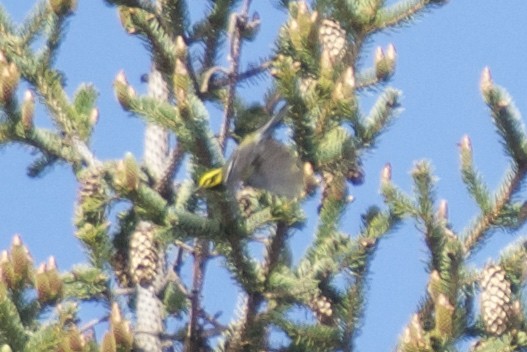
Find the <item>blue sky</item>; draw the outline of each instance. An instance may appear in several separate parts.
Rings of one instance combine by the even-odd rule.
[[[472,138],[475,162],[491,189],[498,184],[507,166],[507,160],[500,145],[487,109],[482,100],[478,85],[482,69],[489,65],[495,82],[508,90],[520,111],[527,111],[526,93],[527,89],[527,28],[524,21],[527,10],[527,2],[520,0],[481,0],[477,1],[453,1],[418,18],[411,24],[375,37],[362,61],[363,67],[371,65],[371,54],[377,45],[385,47],[392,42],[398,53],[396,74],[389,85],[403,91],[402,112],[387,134],[383,135],[377,149],[365,159],[366,183],[350,190],[357,200],[351,204],[342,222],[342,230],[354,234],[363,211],[370,204],[383,205],[378,191],[379,173],[386,161],[393,165],[393,181],[409,193],[411,187],[409,171],[416,160],[426,159],[432,162],[438,181],[438,198],[448,200],[451,222],[455,231],[461,231],[475,214],[477,210],[464,188],[459,171],[458,142],[465,133]],[[72,94],[81,82],[93,82],[100,93],[98,104],[101,116],[91,143],[99,159],[121,158],[128,150],[141,158],[143,122],[123,112],[113,96],[112,83],[117,71],[124,69],[130,82],[141,93],[147,88],[140,83],[140,76],[149,70],[149,56],[137,38],[127,36],[121,28],[115,10],[104,5],[102,1],[81,1],[76,14],[70,19],[69,30],[56,64],[67,76],[68,92]],[[13,235],[19,232],[38,264],[51,255],[56,255],[59,267],[64,270],[84,260],[80,245],[73,236],[72,213],[76,190],[71,170],[64,166],[58,166],[39,179],[28,179],[25,168],[33,158],[27,149],[17,146],[0,148],[0,248],[8,248]],[[423,239],[413,224],[409,223],[382,241],[373,262],[365,321],[357,346],[360,351],[390,351],[424,293],[427,277],[423,267],[427,254]],[[259,11],[262,21],[260,39],[243,49],[248,61],[269,54],[276,29],[286,16],[271,8],[268,1],[254,1],[253,8]],[[223,309],[226,322],[234,306],[229,303],[234,292],[228,275],[212,265],[219,275],[208,275],[207,288],[215,292],[225,292],[225,297],[213,294],[204,301],[212,314]],[[495,258],[503,247],[519,238],[519,234],[496,233],[469,264],[479,267],[491,258]],[[294,257],[298,259],[311,238],[315,215],[310,217],[305,231],[296,233],[292,241]],[[22,20],[32,5],[31,1],[3,0],[2,4],[16,21]],[[265,89],[250,87],[245,91],[249,100],[259,101]],[[365,114],[379,92],[375,91],[361,95]],[[36,125],[50,126],[50,120],[41,108],[36,115]],[[306,203],[306,214],[313,214],[316,201]],[[210,119],[220,119],[218,113]]]

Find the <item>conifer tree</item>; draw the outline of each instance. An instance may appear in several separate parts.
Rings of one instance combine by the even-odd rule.
[[[473,162],[470,138],[464,135],[459,145],[462,180],[481,212],[460,231],[450,227],[447,201],[437,199],[430,162],[417,161],[411,173],[414,189],[408,194],[392,182],[389,163],[381,170],[380,185],[385,205],[372,204],[364,214],[355,214],[362,225],[358,234],[349,234],[338,225],[350,201],[350,185],[360,186],[365,176],[362,168],[364,155],[372,150],[399,112],[401,92],[388,86],[396,67],[395,45],[375,49],[373,62],[366,69],[360,59],[370,48],[364,44],[375,34],[410,22],[415,16],[445,3],[441,0],[401,0],[391,5],[382,0],[354,0],[280,1],[275,4],[287,13],[271,52],[262,52],[261,62],[242,65],[244,43],[257,39],[261,18],[251,10],[251,1],[211,0],[203,17],[191,22],[188,10],[192,0],[105,0],[118,14],[124,31],[142,41],[152,59],[150,72],[144,77],[149,92],[141,96],[127,80],[125,71],[116,72],[114,87],[116,99],[126,113],[146,121],[143,159],[128,152],[121,160],[102,160],[89,146],[98,116],[96,87],[83,83],[71,97],[65,91],[65,75],[55,63],[68,21],[74,20],[76,0],[39,0],[23,23],[14,23],[0,6],[0,145],[22,144],[37,154],[28,174],[35,178],[56,163],[68,165],[78,181],[74,234],[87,251],[86,265],[60,272],[54,258],[36,266],[20,236],[13,236],[11,247],[0,254],[0,351],[352,351],[363,320],[371,276],[369,265],[380,241],[403,221],[414,222],[422,233],[427,249],[428,284],[421,301],[401,334],[396,351],[454,351],[461,341],[473,339],[472,351],[513,351],[527,349],[527,330],[521,293],[526,275],[527,243],[522,239],[484,267],[473,267],[469,261],[496,228],[518,230],[527,219],[527,206],[516,198],[527,173],[527,136],[518,113],[506,91],[495,84],[487,67],[482,72],[480,88],[510,163],[506,176],[494,192],[489,189]],[[209,169],[225,166],[233,147],[279,113],[291,136],[288,146],[302,163],[304,191],[292,200],[248,185],[207,189],[198,187],[198,181]],[[214,257],[222,260],[239,292],[238,307],[226,325],[203,305],[207,275],[208,264]],[[308,250],[293,257],[288,244],[305,222],[304,205],[308,199],[318,199],[318,220]],[[93,324],[84,325],[78,316],[84,302],[102,302],[107,311],[96,323],[107,322],[105,335],[95,338],[90,334]],[[250,105],[238,88],[264,75],[273,77],[267,93],[258,103]],[[54,125],[49,130],[34,123],[35,105],[42,104]],[[377,98],[370,112],[363,111],[360,93],[372,89]],[[212,105],[223,111],[219,128],[213,129]],[[299,309],[312,314],[312,319],[297,319],[290,313]],[[221,52],[227,52],[227,66],[222,64]],[[21,95],[21,81],[30,88]],[[181,275],[184,266],[190,267],[188,275]],[[272,337],[278,333],[286,336],[278,341]],[[174,177],[184,167],[186,175]]]

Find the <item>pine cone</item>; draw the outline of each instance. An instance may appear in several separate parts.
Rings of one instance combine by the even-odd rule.
[[[327,51],[329,55],[330,60],[334,63],[340,61],[344,57],[346,48],[346,32],[342,28],[339,23],[333,20],[323,19],[319,28],[319,40],[323,51]]]
[[[322,194],[321,207],[328,201],[337,202],[346,200],[347,195],[347,188],[346,181],[343,176],[333,174],[328,172],[323,172],[323,181]]]
[[[506,331],[510,324],[510,320],[512,312],[511,291],[511,283],[507,280],[505,271],[498,265],[489,265],[483,272],[481,282],[482,291],[480,300],[481,310],[481,316],[487,333],[497,336],[501,335]]]
[[[317,189],[321,182],[314,172],[313,166],[310,162],[305,162],[303,167],[304,175],[304,191],[307,195],[311,195],[315,193]]]
[[[153,284],[161,270],[161,261],[159,254],[160,247],[159,244],[154,237],[155,235],[153,225],[147,222],[140,222],[137,226],[135,232],[131,235],[129,256],[130,270],[130,274],[134,283],[145,287]]]
[[[75,219],[77,226],[81,226],[85,222],[96,223],[100,222],[104,214],[105,194],[103,189],[101,171],[98,169],[89,169],[80,176],[79,183],[79,188],[77,196],[76,219]]]
[[[324,324],[328,324],[332,322],[333,312],[331,302],[328,298],[322,295],[318,295],[313,297],[309,303],[310,307],[313,311],[317,320]]]
[[[359,165],[353,165],[348,168],[348,170],[346,174],[346,179],[356,186],[361,185],[364,183],[365,176],[363,168]]]
[[[402,338],[400,342],[400,346],[396,351],[428,351],[432,350],[430,344],[429,340],[427,338],[425,330],[423,328],[421,320],[418,314],[414,314],[410,322],[407,326],[402,335]]]
[[[127,253],[123,250],[117,250],[117,252],[112,256],[111,263],[113,267],[117,281],[120,287],[126,288],[132,286],[132,281],[129,275],[128,266],[128,257]]]
[[[309,76],[307,76],[307,77],[299,79],[298,87],[300,91],[303,95],[305,95],[311,90],[314,88],[317,82],[316,81],[313,77]]]
[[[81,177],[79,190],[78,193],[78,203],[82,204],[86,199],[103,194],[101,183],[101,178],[100,171],[95,169],[91,169],[93,170],[89,170]]]

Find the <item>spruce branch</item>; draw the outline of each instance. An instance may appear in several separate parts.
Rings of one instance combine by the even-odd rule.
[[[3,283],[0,286],[0,317],[2,320],[3,324],[0,324],[0,342],[8,345],[17,350],[22,350],[28,338],[19,315],[17,308],[9,297],[7,290]]]
[[[102,162],[96,158],[96,157],[92,152],[88,145],[83,141],[73,138],[71,143],[73,148],[86,166],[89,168],[96,168],[102,166]]]
[[[415,220],[422,225],[422,230],[425,236],[426,243],[429,249],[432,259],[431,266],[437,269],[440,265],[444,242],[444,235],[437,223],[434,213],[435,192],[434,181],[431,172],[431,167],[428,162],[421,161],[416,164],[412,171],[412,176],[414,180],[414,191],[416,199],[416,204],[418,213]]]
[[[527,241],[525,237],[521,237],[508,247],[500,254],[500,258],[497,264],[505,270],[510,281],[512,293],[515,295],[521,295],[521,291],[526,281],[527,267],[523,264],[527,258]]]
[[[170,208],[167,211],[166,223],[174,229],[176,237],[181,237],[181,234],[189,235],[198,237],[207,235],[213,238],[219,237],[222,233],[221,228],[221,224],[218,220],[202,218],[203,216],[187,211],[180,211]]]
[[[351,281],[354,283],[348,287],[339,307],[342,312],[342,331],[343,329],[341,347],[343,351],[348,351],[350,352],[354,350],[354,338],[360,333],[360,329],[365,308],[366,299],[367,279],[363,276],[361,276]]]
[[[382,132],[386,130],[390,125],[399,112],[400,108],[399,100],[401,95],[400,91],[388,87],[377,100],[368,115],[365,119],[360,129],[356,129],[358,135],[357,137],[364,148],[370,148],[374,147],[376,141]]]
[[[238,314],[239,318],[236,324],[236,332],[226,340],[226,346],[235,351],[240,351],[244,349],[244,345],[248,344],[252,346],[262,346],[262,341],[261,337],[264,332],[262,323],[263,315],[260,311],[261,307],[264,302],[264,297],[263,293],[256,290],[246,290],[246,294],[240,310]],[[279,264],[280,255],[283,251],[287,235],[288,227],[285,222],[277,222],[276,231],[272,237],[268,239],[263,266],[259,271],[264,278],[262,285],[262,290],[267,290],[269,285],[274,268]]]
[[[23,22],[17,29],[17,32],[20,38],[20,42],[22,46],[29,45],[37,39],[46,23],[49,17],[51,9],[47,1],[41,1],[32,8],[30,13]]]
[[[398,216],[388,211],[380,212],[374,208],[363,216],[363,228],[356,240],[350,240],[351,243],[343,247],[344,253],[340,256],[333,254],[335,258],[343,258],[339,260],[341,268],[348,277],[348,282],[345,294],[336,307],[337,313],[341,318],[341,327],[343,331],[342,348],[348,351],[353,350],[354,337],[358,334],[362,321],[365,308],[366,298],[368,286],[369,265],[377,247],[377,243],[385,236],[396,227],[400,220]]]
[[[235,323],[238,325],[237,330],[232,338],[227,340],[226,345],[230,351],[244,351],[247,343],[260,349],[265,348],[265,340],[260,337],[264,335],[264,323],[259,314],[257,314],[260,309],[263,302],[263,297],[259,294],[253,294],[249,293],[246,298],[240,313],[240,319]]]
[[[420,161],[413,167],[412,174],[414,181],[414,191],[416,195],[416,200],[419,211],[419,216],[425,224],[425,226],[430,225],[433,220],[433,203],[435,200],[435,190],[433,186],[434,182],[431,172],[431,165],[425,161]]]
[[[38,158],[32,161],[30,165],[28,165],[27,170],[27,175],[32,178],[36,178],[41,176],[48,170],[56,164],[59,160],[57,157],[50,155],[43,154]]]
[[[173,38],[180,36],[186,37],[186,33],[190,25],[187,0],[158,0],[158,13],[157,13],[159,20],[170,35]]]
[[[171,77],[174,70],[174,57],[175,47],[172,35],[167,30],[162,24],[160,18],[149,11],[133,8],[120,8],[123,25],[129,34],[141,35],[139,36],[149,48],[152,54],[154,63],[160,72],[166,77]]]
[[[275,233],[271,237],[267,239],[264,263],[262,270],[263,274],[266,278],[266,281],[268,281],[272,272],[277,266],[280,262],[280,256],[283,252],[285,247],[288,236],[288,232],[289,228],[285,222],[281,221],[277,223]]]
[[[202,57],[198,60],[202,63],[201,70],[203,72],[214,66],[217,66],[216,62],[218,54],[228,26],[229,16],[238,0],[222,0],[211,3],[208,15],[204,19],[193,26],[191,33],[189,37],[191,43],[198,40],[203,42],[205,46]]]
[[[35,88],[35,92],[42,98],[44,104],[50,112],[59,130],[70,136],[76,136],[76,129],[79,118],[70,103],[64,90],[64,86],[61,74],[56,70],[49,68],[38,59],[35,56],[28,48],[19,46],[11,48],[8,43],[4,42],[0,39],[0,48],[6,55],[8,59],[14,63],[20,71],[22,76]]]
[[[239,236],[239,232],[237,233],[235,229],[232,233],[227,234],[227,242],[228,246],[218,248],[218,252],[226,257],[227,264],[238,282],[249,295],[260,293],[262,289],[258,274],[256,265],[252,260],[248,250],[246,242],[237,236]]]
[[[0,123],[0,144],[15,142],[31,146],[42,152],[44,164],[40,164],[46,168],[50,162],[54,162],[58,158],[71,164],[76,168],[81,166],[84,156],[87,163],[95,162],[91,156],[85,155],[81,147],[78,153],[73,146],[65,141],[64,137],[46,129],[38,128],[33,128],[29,133],[25,131],[22,120],[15,123],[9,122]],[[36,177],[40,172],[33,173]],[[42,169],[38,167],[34,170]]]
[[[485,68],[481,74],[480,88],[484,99],[491,110],[493,120],[501,137],[506,153],[512,157],[511,164],[492,201],[489,205],[483,202],[482,212],[464,232],[464,242],[466,255],[470,255],[476,246],[483,241],[490,230],[501,225],[502,218],[514,195],[520,190],[521,184],[527,173],[525,144],[527,146],[527,138],[523,124],[519,118],[519,114],[506,91],[494,84],[489,68]],[[466,139],[462,145],[462,151],[467,155],[470,151],[470,142]],[[521,219],[520,223],[526,221]]]
[[[99,268],[89,265],[77,265],[70,271],[61,276],[64,284],[64,297],[73,299],[89,301],[92,300],[108,301],[110,292],[108,291],[109,277]]]
[[[24,346],[26,350],[39,351],[42,346],[55,346],[59,345],[62,339],[63,335],[61,329],[60,331],[61,326],[57,326],[56,322],[55,324],[51,324],[39,330],[33,335],[31,337]]]
[[[459,144],[460,150],[460,160],[462,177],[463,181],[467,187],[469,194],[473,197],[483,213],[489,213],[491,205],[490,192],[484,182],[481,175],[477,171],[473,163],[472,145],[469,137],[465,135]]]
[[[457,281],[462,252],[461,243],[459,239],[446,225],[445,211],[446,204],[444,201],[440,202],[440,208],[436,214],[434,213],[435,193],[434,180],[431,174],[430,165],[425,162],[420,162],[414,168],[412,175],[414,179],[417,209],[416,222],[421,225],[431,257],[430,266],[430,270],[438,270],[441,275],[446,279],[450,285],[457,285]],[[455,295],[449,296],[452,301]],[[440,218],[437,214],[442,214]]]
[[[521,117],[508,93],[502,88],[495,85],[492,80],[489,68],[485,68],[482,74],[480,86],[484,100],[490,109],[494,123],[502,140],[505,151],[520,168],[527,164],[527,137]]]
[[[116,77],[114,84],[114,90],[118,100],[123,108],[136,114],[152,123],[158,124],[170,130],[175,133],[183,150],[190,152],[196,157],[196,162],[200,165],[212,165],[213,161],[221,160],[220,153],[216,143],[213,138],[207,123],[207,114],[202,102],[193,94],[191,87],[185,86],[176,89],[179,95],[181,101],[179,106],[173,106],[165,102],[160,102],[156,99],[149,97],[138,97],[133,89],[128,83],[124,75],[121,71]],[[188,78],[185,70],[181,79]]]
[[[369,68],[362,70],[356,74],[356,87],[358,91],[366,89],[370,89],[373,88],[374,90],[377,85],[384,83],[376,76],[376,71],[374,67],[369,67]]]
[[[127,82],[124,73],[120,72],[116,77],[114,84],[114,90],[118,100],[123,108],[124,109],[138,115],[151,123],[155,123],[177,133],[181,123],[180,119],[181,119],[176,108],[167,102],[162,102],[155,98],[144,96],[137,96],[134,89]]]
[[[283,348],[289,348],[293,350],[302,351],[324,352],[337,350],[341,348],[340,342],[341,340],[339,328],[328,326],[316,326],[304,323],[295,324],[290,321],[279,316],[273,316],[272,322],[282,329],[291,341],[290,345]]]
[[[463,266],[465,258],[461,240],[447,227],[448,217],[447,205],[445,201],[440,202],[438,212],[434,214],[435,192],[434,181],[431,173],[430,166],[427,162],[418,162],[411,173],[414,180],[415,206],[411,207],[406,215],[411,215],[420,226],[425,238],[430,254],[429,270],[430,270],[428,293],[421,304],[414,318],[408,325],[401,339],[398,350],[403,351],[411,350],[412,346],[424,346],[437,342],[442,349],[452,345],[456,339],[463,335],[468,319],[466,315],[470,311],[460,302],[469,302],[471,297],[465,298],[465,294],[462,290],[464,283]],[[390,169],[383,171],[382,183],[385,190],[390,186]]]
[[[392,77],[395,72],[396,58],[396,53],[394,45],[390,44],[384,51],[381,47],[377,47],[374,54],[373,66],[357,73],[356,78],[356,89],[358,90],[371,89],[388,81]]]
[[[151,13],[155,13],[157,11],[153,2],[148,0],[103,0],[110,5],[119,6],[119,5],[124,6],[128,6],[128,7],[140,9]]]
[[[8,14],[3,6],[0,6],[0,33],[5,36],[6,35],[10,35],[16,32],[16,27],[15,25]]]
[[[490,232],[499,225],[499,219],[502,213],[511,200],[514,194],[518,191],[522,181],[527,173],[527,169],[521,170],[514,167],[508,170],[504,179],[499,187],[499,191],[495,194],[489,209],[484,211],[474,219],[468,227],[463,231],[462,236],[464,243],[464,248],[466,255],[471,255],[476,247],[483,242]]]
[[[185,143],[185,148],[194,154],[196,166],[203,166],[210,167],[214,162],[223,161],[223,154],[217,142],[213,137],[208,122],[208,114],[203,102],[196,95],[192,84],[189,77],[187,47],[182,38],[178,38],[176,47],[177,51],[176,65],[174,75],[174,92],[177,104],[176,107],[187,130],[182,130],[176,133],[181,143]],[[193,171],[200,172],[199,168]]]
[[[42,62],[45,65],[52,65],[55,57],[62,41],[66,27],[67,16],[54,16],[49,24],[48,22],[46,26],[50,28],[45,28],[47,33],[46,43],[42,52],[38,54],[38,60]]]
[[[377,11],[374,24],[371,28],[374,31],[378,31],[402,25],[411,20],[416,16],[425,11],[431,7],[444,4],[447,1],[441,0],[401,0],[396,3],[388,6],[382,7]]]
[[[45,129],[33,127],[32,123],[33,117],[27,115],[25,103],[22,108],[8,114],[9,119],[6,121],[0,121],[0,143],[8,143],[13,141],[33,147],[40,151],[44,155],[34,163],[30,170],[30,174],[37,177],[43,170],[59,159],[71,163],[75,168],[79,168],[82,164],[90,166],[96,166],[101,164],[89,149],[85,142],[75,137],[68,139],[63,136]]]

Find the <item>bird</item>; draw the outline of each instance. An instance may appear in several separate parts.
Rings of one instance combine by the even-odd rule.
[[[254,188],[266,190],[279,196],[290,198],[299,197],[304,187],[304,181],[303,172],[299,160],[286,145],[272,138],[274,130],[282,120],[286,109],[282,108],[280,112],[273,117],[263,126],[243,139],[223,167],[211,170],[203,174],[198,181],[199,188],[206,189],[213,188],[222,184],[234,193],[241,183]]]

